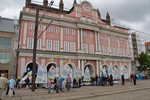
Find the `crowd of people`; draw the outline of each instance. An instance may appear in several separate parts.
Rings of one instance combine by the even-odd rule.
[[[104,75],[106,76],[103,75],[99,77],[98,76],[97,74],[95,77],[91,77],[91,85],[95,85],[104,86],[109,86],[107,85],[112,86],[113,86],[113,76],[111,75]]]
[[[61,78],[63,77],[56,76],[54,80],[50,78],[49,78],[47,83],[48,93],[52,93],[51,92],[52,87],[56,92],[56,93],[63,92],[65,90],[70,91],[71,87],[76,88],[80,88],[83,84],[83,77],[81,78],[82,77],[73,78],[73,82],[69,74],[68,75],[66,78]],[[15,80],[12,76],[9,80],[3,75],[5,74],[1,74],[0,81],[0,95],[2,98],[2,93],[6,88],[6,95],[10,96],[8,97],[13,97],[11,96],[15,95],[15,87],[19,88],[19,83],[20,79],[19,77]],[[101,86],[113,86],[114,82],[114,80],[113,75],[105,75],[105,76],[103,75],[99,77],[98,76],[97,74],[95,77],[91,77],[90,80],[92,81],[90,81],[92,86],[96,85]],[[136,74],[130,74],[130,81],[135,85],[136,85],[136,81],[137,77]],[[27,90],[29,88],[30,82],[30,80],[28,76],[25,80]],[[125,86],[125,80],[124,75],[121,75],[121,79],[119,78],[121,81],[123,86],[124,84]],[[0,99],[1,100],[1,97]]]
[[[124,75],[121,75],[121,78],[117,77],[119,78],[114,79],[112,74],[108,75],[103,75],[99,77],[98,76],[97,74],[95,77],[91,77],[91,85],[95,85],[104,86],[113,86],[115,80],[116,81],[117,81],[118,84],[120,80],[121,83],[123,84],[121,85],[125,85],[125,79]],[[133,82],[134,85],[136,85],[136,81],[137,77],[136,74],[130,74],[130,78],[131,82]]]
[[[71,87],[76,88],[80,88],[81,86],[81,78],[77,78],[79,77],[73,79],[73,82],[72,81],[70,76],[68,73],[68,77],[67,75],[66,79],[58,76],[55,77],[54,81],[50,78],[49,77],[48,84],[48,93],[52,92],[51,91],[51,87],[52,88],[57,92],[55,93],[64,92],[65,88],[67,91],[71,91],[70,90]],[[71,84],[73,83],[73,85]]]

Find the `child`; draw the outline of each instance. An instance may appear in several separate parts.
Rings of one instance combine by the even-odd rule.
[[[49,77],[48,84],[48,93],[50,93],[51,89],[51,84],[52,86],[51,81],[51,79]]]

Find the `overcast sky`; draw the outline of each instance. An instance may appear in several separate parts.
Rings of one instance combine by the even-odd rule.
[[[136,32],[143,38],[147,41],[149,40],[150,42],[150,0],[85,0],[88,1],[92,4],[95,9],[99,9],[99,10],[101,14],[101,18],[105,19],[105,17],[108,10],[109,13],[113,23],[121,24],[122,25],[128,27],[133,28],[137,30]],[[22,9],[25,5],[25,0],[0,0],[0,16],[10,18],[19,18],[19,14]],[[64,7],[67,8],[71,8],[74,0],[63,0],[64,2]],[[57,6],[58,6],[60,0],[54,0],[54,5]],[[44,1],[42,0],[30,0],[34,2],[37,1],[42,3]],[[76,0],[78,4],[84,0]],[[138,31],[143,31],[141,32],[137,32]],[[49,2],[52,0],[48,0]],[[145,33],[142,33],[143,32]]]

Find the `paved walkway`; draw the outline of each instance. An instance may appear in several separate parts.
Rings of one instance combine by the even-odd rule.
[[[146,98],[146,94],[142,92],[147,92],[145,93],[150,92],[150,80],[143,80],[141,81],[137,81],[137,85],[135,86],[132,84],[128,82],[127,84],[126,82],[124,86],[123,86],[120,84],[116,84],[113,86],[108,86],[104,87],[100,86],[84,86],[80,88],[74,88],[70,90],[72,91],[66,92],[68,91],[57,93],[53,90],[52,90],[50,94],[48,94],[46,89],[36,89],[35,92],[33,92],[29,89],[21,88],[23,89],[17,89],[16,91],[16,95],[10,98],[3,93],[3,99],[1,100],[102,100],[113,100],[115,99],[111,99],[111,97],[116,99],[116,100],[146,100],[150,100],[150,95],[147,94],[147,99]],[[135,98],[137,99],[122,99],[121,95],[118,94],[123,94],[124,98],[128,97],[131,98],[132,98],[132,93],[137,94],[138,96],[143,93],[143,97],[144,95],[145,99]],[[116,97],[121,98],[119,99]],[[105,99],[102,99],[103,97]],[[99,99],[100,97],[101,99]]]

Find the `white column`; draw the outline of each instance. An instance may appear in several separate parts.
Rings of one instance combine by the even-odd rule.
[[[80,29],[78,27],[78,50],[80,50],[80,37],[81,39],[80,34]]]
[[[110,61],[110,65],[109,66],[111,70],[112,68],[112,61]],[[113,73],[108,73],[111,74]]]
[[[47,67],[45,64],[45,59],[42,58],[41,65],[44,65],[42,66]]]
[[[63,27],[61,27],[60,32],[60,48],[63,48]]]
[[[130,56],[128,55],[129,53],[129,42],[127,38],[127,56]]]
[[[100,51],[100,33],[98,31],[98,51]]]
[[[44,50],[45,50],[46,42],[46,31],[44,31],[43,35],[43,39],[42,46],[40,47],[45,47],[41,49]],[[46,27],[44,24],[43,28],[45,29]]]
[[[100,61],[96,60],[96,68],[97,74],[99,77],[99,62]]]
[[[95,40],[96,52],[97,52],[98,50],[97,43],[98,45],[97,40],[97,32],[95,30]]]
[[[60,59],[60,67],[59,65],[60,69],[60,74],[61,76],[63,65],[63,59]]]
[[[27,29],[27,23],[25,21],[24,25],[23,38],[23,45],[26,45],[26,41]]]
[[[110,35],[108,36],[108,40],[109,50],[109,54],[111,51],[111,56],[112,54],[110,44]]]
[[[78,58],[78,69],[81,70],[80,58],[79,60]]]
[[[81,29],[81,50],[83,50],[83,29]]]
[[[26,67],[25,64],[25,58],[23,56],[21,59],[21,63],[20,61],[21,65],[20,74],[23,75],[23,74],[26,70],[27,65]]]
[[[118,51],[120,55],[120,41],[118,37]]]
[[[84,76],[84,61],[82,60],[81,64],[82,62],[82,76]]]
[[[100,77],[102,75],[101,71],[102,67],[101,65],[101,61],[99,61],[99,71]]]

